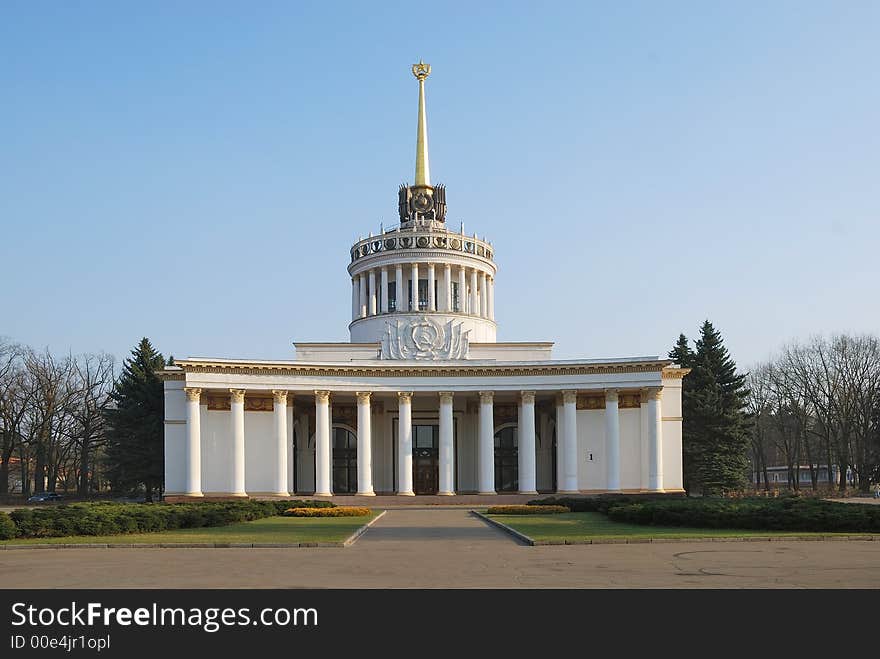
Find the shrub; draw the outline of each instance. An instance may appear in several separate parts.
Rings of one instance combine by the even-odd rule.
[[[650,494],[627,495],[621,494],[605,494],[596,496],[583,496],[549,497],[529,501],[527,505],[560,505],[568,507],[573,512],[597,512],[606,513],[611,506],[632,503],[642,503],[648,501],[678,499],[684,498],[684,495]]]
[[[17,528],[14,522],[7,513],[0,512],[0,540],[5,540],[14,538],[17,534]]]
[[[295,507],[285,510],[281,515],[289,517],[356,517],[370,515],[371,511],[369,508],[344,506],[332,507],[334,508],[322,507]]]
[[[880,532],[880,507],[870,505],[848,504],[794,496],[786,496],[777,498],[715,499],[654,500],[637,503],[624,502],[607,508],[607,515],[612,520],[637,524],[672,526],[687,526],[701,528],[732,528],[758,530],[832,532]]]
[[[510,515],[527,515],[550,514],[567,513],[572,511],[569,507],[561,505],[533,505],[502,505],[488,507],[487,514]]]
[[[269,501],[242,500],[238,501],[214,502],[135,504],[100,502],[86,502],[32,509],[21,509],[0,517],[0,540],[18,536],[30,538],[88,535],[92,536],[161,531],[178,529],[220,526],[278,515],[292,506],[303,509],[333,510],[336,506],[332,502],[303,500]],[[3,527],[5,518],[11,522],[15,530],[12,536],[5,537]]]

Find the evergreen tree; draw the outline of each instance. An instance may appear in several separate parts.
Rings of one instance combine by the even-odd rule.
[[[669,356],[692,370],[684,380],[682,407],[683,417],[683,463],[685,487],[689,493],[717,494],[744,487],[747,481],[749,440],[746,409],[748,391],[745,385],[746,375],[736,373],[736,365],[723,343],[721,335],[707,319],[701,327],[695,351],[691,351],[683,334]]]
[[[153,500],[154,492],[162,490],[164,474],[164,391],[163,384],[156,374],[166,366],[162,355],[156,351],[147,338],[143,338],[124,362],[123,369],[111,395],[115,406],[106,413],[109,426],[105,459],[108,477],[115,491],[132,491],[143,485],[148,502]]]

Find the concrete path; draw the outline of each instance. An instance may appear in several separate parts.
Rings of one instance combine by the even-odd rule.
[[[529,547],[460,509],[409,509],[391,510],[348,549],[95,549],[0,551],[0,587],[45,588],[193,588],[198,587],[263,588],[420,588],[541,587],[766,588],[880,588],[880,542],[854,541],[731,543],[698,542],[657,544],[554,546]]]

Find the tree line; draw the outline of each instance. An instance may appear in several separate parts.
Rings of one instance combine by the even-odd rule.
[[[668,355],[677,363],[692,370],[683,380],[682,401],[683,484],[689,494],[724,494],[754,486],[765,489],[777,488],[779,483],[770,480],[769,467],[784,464],[787,474],[785,485],[800,490],[802,467],[809,471],[809,487],[820,490],[823,470],[829,485],[833,474],[839,491],[846,491],[852,480],[863,493],[880,480],[880,338],[866,335],[837,335],[830,338],[818,337],[806,343],[794,343],[784,348],[779,355],[740,374],[718,331],[708,320],[703,323],[693,349],[683,333]]]
[[[750,451],[759,484],[769,489],[768,464],[781,460],[785,463],[792,489],[800,489],[801,466],[807,468],[810,488],[818,490],[820,469],[824,466],[831,479],[831,467],[835,467],[838,490],[845,491],[851,479],[860,492],[868,492],[872,483],[880,482],[880,338],[867,335],[838,335],[830,338],[818,337],[806,343],[794,343],[784,348],[778,356],[755,367],[748,377],[749,388],[748,411],[752,421]]]
[[[107,354],[59,355],[0,339],[0,496],[9,494],[15,481],[23,495],[58,490],[86,497],[102,491],[145,492],[148,499],[161,492],[163,465],[162,423],[164,416],[163,385],[155,374],[165,366],[165,359],[143,338],[117,375],[113,357]]]

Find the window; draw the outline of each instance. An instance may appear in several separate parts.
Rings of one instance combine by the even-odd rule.
[[[388,311],[397,311],[397,299],[396,282],[393,281],[388,283]]]
[[[460,312],[461,310],[460,298],[459,283],[457,282],[452,282],[452,301],[453,311]]]
[[[514,492],[518,490],[518,461],[517,438],[518,430],[517,426],[508,426],[498,431],[494,436],[495,490],[501,492]]]
[[[419,279],[418,284],[419,310],[426,310],[428,307],[428,279]]]

